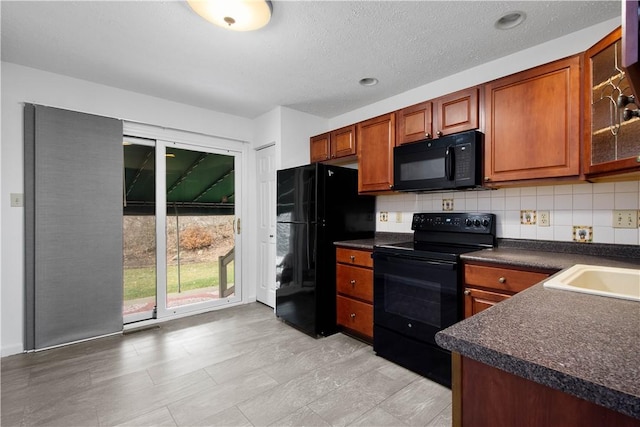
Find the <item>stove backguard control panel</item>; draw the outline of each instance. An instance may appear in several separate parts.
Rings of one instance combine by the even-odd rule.
[[[429,231],[466,233],[483,234],[495,234],[495,215],[490,213],[414,213],[411,229],[415,231]]]

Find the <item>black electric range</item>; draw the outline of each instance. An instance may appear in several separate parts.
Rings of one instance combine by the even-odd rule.
[[[462,274],[459,259],[461,254],[492,247],[495,243],[495,215],[487,213],[415,213],[412,220],[413,241],[376,246],[373,251],[374,267],[374,350],[379,356],[384,357],[449,387],[451,383],[450,353],[435,344],[435,333],[461,320],[463,311]]]

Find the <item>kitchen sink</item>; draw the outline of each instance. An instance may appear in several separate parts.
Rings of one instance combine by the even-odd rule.
[[[631,300],[640,302],[640,269],[619,268],[578,264],[552,277],[544,283],[543,287],[617,298]]]

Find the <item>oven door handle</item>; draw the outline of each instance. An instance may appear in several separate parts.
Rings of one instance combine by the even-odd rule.
[[[447,181],[454,181],[454,172],[455,152],[453,146],[448,146],[445,153],[445,173]]]
[[[374,251],[372,256],[374,260],[374,270],[375,268],[375,260],[383,260],[389,263],[400,264],[425,265],[445,270],[455,270],[458,263],[452,261],[432,260],[405,255],[395,255],[391,256],[386,254],[378,254]]]

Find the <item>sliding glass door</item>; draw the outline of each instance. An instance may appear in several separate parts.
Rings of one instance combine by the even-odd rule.
[[[236,198],[235,183],[235,156],[175,147],[166,147],[166,261],[167,265],[166,284],[166,308],[171,309],[190,305],[215,302],[235,296],[235,202]]]
[[[124,233],[124,299],[123,312],[125,323],[174,315],[240,301],[237,248],[240,221],[237,217],[239,194],[238,169],[240,153],[166,141],[147,141],[125,138]]]
[[[123,143],[124,163],[123,230],[123,314],[124,324],[155,317],[157,272],[156,263],[157,254],[156,241],[156,175],[155,171],[156,157],[155,141],[136,138],[125,138]]]

